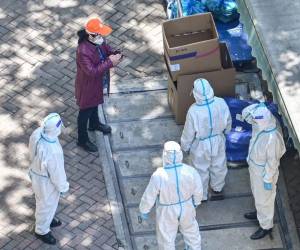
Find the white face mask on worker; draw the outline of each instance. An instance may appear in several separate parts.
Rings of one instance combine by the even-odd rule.
[[[88,40],[89,38],[89,41],[97,45],[102,45],[104,41],[103,37],[99,35],[93,36],[95,35],[89,35]]]

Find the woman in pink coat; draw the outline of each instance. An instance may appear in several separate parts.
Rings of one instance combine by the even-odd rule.
[[[106,44],[104,37],[110,34],[112,30],[109,26],[103,24],[99,18],[91,18],[86,24],[84,29],[78,32],[79,39],[76,57],[77,68],[77,72],[75,84],[75,94],[77,105],[79,106],[78,125],[78,140],[77,145],[89,152],[96,152],[98,147],[89,140],[87,129],[87,125],[89,124],[89,130],[94,131],[96,130],[101,131],[105,134],[111,133],[111,127],[105,124],[100,123],[98,115],[98,105],[103,103],[103,87],[107,87],[109,92],[109,70],[120,62],[122,56],[120,52],[112,50],[110,46]]]

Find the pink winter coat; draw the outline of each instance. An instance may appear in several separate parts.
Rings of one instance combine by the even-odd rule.
[[[102,79],[103,73],[113,67],[113,65],[109,58],[108,58],[103,62],[101,64],[99,53],[97,50],[96,46],[87,41],[82,41],[79,45],[77,49],[76,59],[77,67],[77,73],[75,83],[75,92],[76,102],[80,109],[84,109],[93,107],[97,107],[98,105],[103,103],[103,94]],[[108,56],[112,53],[111,47],[105,44],[101,47],[106,51]]]

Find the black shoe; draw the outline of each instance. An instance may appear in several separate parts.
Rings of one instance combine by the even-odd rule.
[[[97,146],[91,142],[89,141],[88,141],[84,143],[79,143],[78,141],[77,145],[81,147],[85,150],[89,152],[97,152],[98,150]]]
[[[223,191],[214,191],[213,189],[213,193],[210,198],[211,201],[221,200],[225,200],[224,199]]]
[[[51,221],[50,228],[52,228],[57,227],[62,225],[62,223],[59,219],[53,218],[52,223]]]
[[[42,235],[35,233],[35,235],[36,237],[41,240],[45,243],[47,244],[54,245],[56,244],[56,240],[53,236],[51,232],[48,233],[44,235]]]
[[[91,127],[87,130],[91,131],[95,131],[95,130],[103,132],[103,134],[110,134],[111,132],[111,127],[109,125],[100,123],[98,126],[94,127]]]
[[[272,228],[270,229],[262,229],[260,226],[259,229],[253,234],[252,234],[250,238],[253,240],[256,240],[261,239],[268,235],[270,235],[271,239],[272,237]]]
[[[255,210],[254,212],[250,212],[245,214],[244,215],[245,218],[251,220],[257,220],[257,213]]]

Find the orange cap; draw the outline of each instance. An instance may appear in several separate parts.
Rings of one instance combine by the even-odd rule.
[[[105,36],[109,35],[112,31],[111,27],[108,26],[103,24],[99,18],[91,18],[93,19],[89,19],[85,26],[85,30],[89,33],[97,33],[103,36]]]

